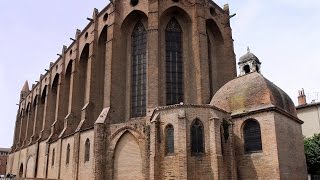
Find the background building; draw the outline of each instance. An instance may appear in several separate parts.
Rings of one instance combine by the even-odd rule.
[[[7,160],[10,149],[8,148],[0,148],[0,176],[5,176],[6,174],[6,172]]]
[[[298,106],[296,107],[297,111],[298,118],[305,122],[302,124],[302,131],[304,136],[307,137],[311,137],[316,133],[320,133],[320,102],[318,102],[312,101],[311,103],[307,103],[306,98],[307,100],[304,90],[300,90],[302,91],[299,91],[298,102]]]

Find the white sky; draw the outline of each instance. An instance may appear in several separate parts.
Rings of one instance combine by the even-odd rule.
[[[296,103],[297,91],[304,88],[309,97],[316,98],[315,92],[320,92],[320,63],[319,59],[320,55],[320,0],[306,0],[302,1],[294,0],[217,0],[216,3],[221,6],[229,2],[231,13],[238,13],[232,20],[232,24],[235,52],[238,60],[241,55],[245,54],[248,44],[253,53],[262,61],[262,74],[289,94]],[[14,127],[20,92],[25,80],[29,80],[29,85],[38,80],[41,73],[45,73],[44,69],[48,67],[50,62],[54,62],[57,58],[57,53],[61,53],[62,46],[71,44],[69,38],[74,36],[77,28],[82,30],[88,22],[86,18],[92,16],[93,8],[102,9],[108,4],[107,0],[84,1],[72,0],[57,0],[53,1],[33,0],[27,1],[12,0],[0,2],[0,33],[2,42],[0,46],[0,95],[1,99],[0,108],[0,147],[11,147]]]

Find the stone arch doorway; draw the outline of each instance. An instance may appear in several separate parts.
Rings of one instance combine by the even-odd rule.
[[[22,178],[23,176],[23,163],[21,163],[19,170],[19,177]]]
[[[121,137],[118,142],[115,149],[114,156],[114,180],[140,180],[143,178],[142,169],[142,160],[140,148],[138,143],[133,135],[129,132],[125,132]]]
[[[33,178],[34,176],[34,164],[35,166],[34,160],[32,156],[30,156],[27,162],[26,171],[26,177],[29,178]]]

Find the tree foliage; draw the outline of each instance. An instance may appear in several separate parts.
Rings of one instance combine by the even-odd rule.
[[[318,134],[314,134],[314,136],[313,137],[305,138],[304,140],[304,144],[306,159],[308,171],[309,174],[320,174],[320,133]]]

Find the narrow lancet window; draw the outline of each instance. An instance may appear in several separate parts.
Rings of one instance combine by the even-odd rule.
[[[165,34],[166,48],[166,104],[168,105],[177,104],[183,101],[183,62],[182,39],[182,31],[181,27],[176,19],[172,18],[169,22],[166,28]]]
[[[66,164],[69,164],[70,158],[70,144],[67,145],[66,158]]]
[[[55,159],[55,149],[53,149],[52,154],[52,162],[51,160],[52,164],[50,165],[54,166],[55,161],[54,163]]]
[[[200,120],[198,119],[197,119],[192,123],[191,130],[191,146],[192,154],[194,155],[198,155],[204,152],[204,129],[202,124]]]
[[[138,21],[133,31],[131,36],[132,40],[132,67],[131,72],[132,70],[131,83],[131,117],[141,117],[145,116],[146,112],[146,31],[141,21]]]
[[[166,154],[170,154],[174,153],[174,129],[172,125],[170,123],[168,126],[167,124],[166,131]]]
[[[88,138],[85,143],[85,159],[84,157],[85,161],[86,162],[90,160],[90,141]]]

